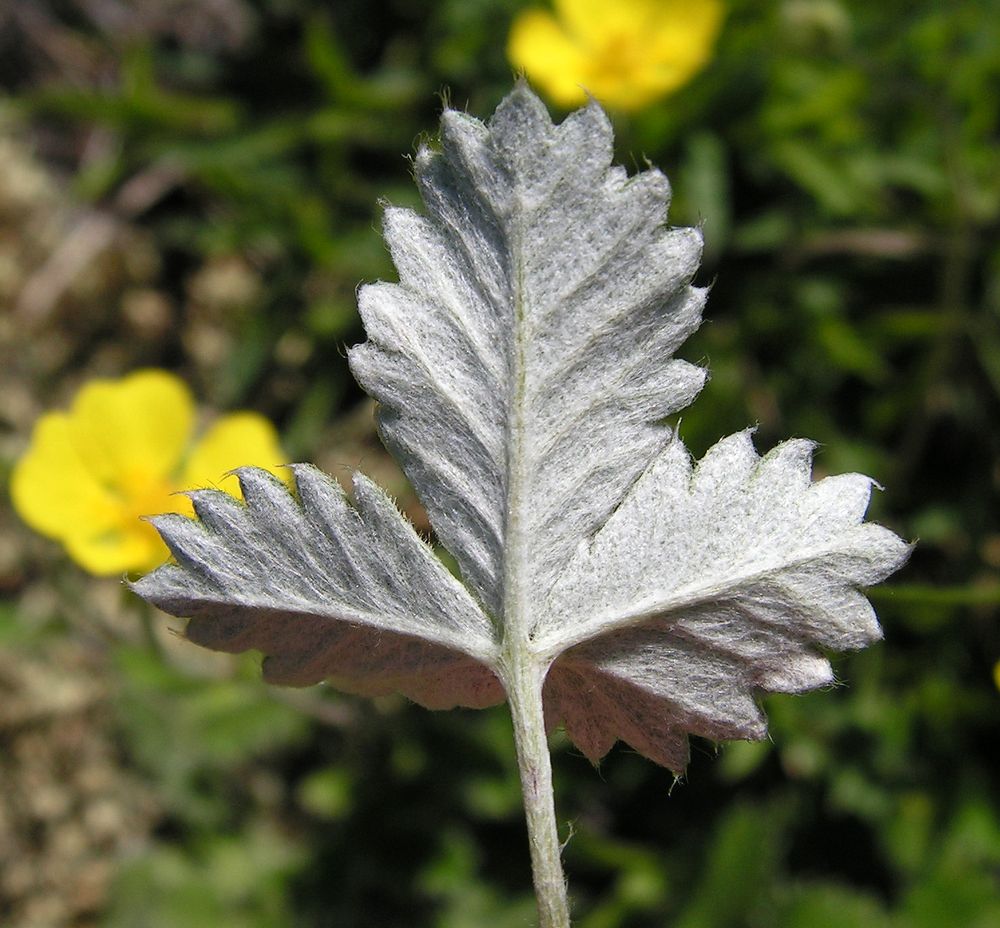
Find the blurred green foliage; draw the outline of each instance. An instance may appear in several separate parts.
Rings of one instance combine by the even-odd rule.
[[[707,243],[702,281],[713,283],[706,324],[681,353],[710,367],[712,380],[680,428],[696,454],[722,435],[756,422],[759,448],[798,434],[819,440],[818,471],[865,471],[888,488],[873,501],[874,518],[921,542],[908,569],[873,595],[888,641],[835,666],[845,686],[799,698],[768,698],[772,742],[696,747],[684,782],[619,747],[595,770],[556,737],[555,767],[559,819],[573,826],[565,854],[580,928],[932,928],[1000,925],[1000,698],[990,676],[1000,650],[1000,11],[997,0],[851,2],[840,0],[733,1],[713,64],[673,98],[615,123],[622,163],[660,165],[674,181],[673,223],[702,223]],[[38,2],[34,18],[8,17],[0,44],[0,82],[38,157],[63,174],[76,201],[118,214],[150,241],[158,258],[147,284],[178,309],[158,338],[131,343],[113,321],[45,371],[19,371],[43,404],[87,367],[98,343],[119,338],[125,365],[158,364],[183,372],[214,406],[249,405],[274,416],[294,457],[337,460],[328,424],[358,403],[342,347],[363,338],[353,303],[357,283],[394,274],[378,233],[377,200],[416,204],[406,157],[435,125],[442,96],[485,117],[512,83],[503,48],[517,0],[341,0],[222,0],[211,7],[174,2],[171,15],[100,19],[101,4]],[[321,689],[301,700],[267,691],[250,658],[207,678],[135,642],[107,644],[122,762],[154,785],[160,812],[155,830],[122,857],[102,920],[106,926],[513,926],[531,923],[533,907],[512,746],[504,710],[431,714],[391,698],[368,704]],[[5,648],[25,648],[80,631],[65,597],[49,604],[56,622],[4,636]],[[19,566],[2,622],[15,627],[28,589],[67,566],[37,561]],[[206,270],[230,267],[240,297],[209,299]],[[164,180],[162,195],[130,207],[130,183]],[[196,346],[206,325],[224,336],[222,350],[205,361]]]

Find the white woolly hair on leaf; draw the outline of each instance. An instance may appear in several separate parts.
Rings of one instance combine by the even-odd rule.
[[[459,111],[444,111],[439,149],[422,146],[413,163],[424,210],[386,208],[383,227],[400,282],[366,284],[358,293],[368,341],[350,350],[352,372],[379,404],[379,430],[425,505],[437,537],[459,564],[461,581],[452,576],[380,488],[358,474],[351,501],[337,484],[309,465],[294,465],[297,498],[263,470],[240,469],[244,504],[211,489],[193,494],[197,520],[165,515],[154,520],[175,560],[134,584],[137,593],[168,612],[189,617],[188,638],[211,649],[263,651],[265,677],[278,684],[303,685],[326,679],[347,690],[370,695],[398,691],[431,708],[492,705],[506,698],[526,660],[544,681],[545,723],[564,725],[571,739],[595,762],[619,740],[679,774],[687,765],[689,733],[714,739],[766,737],[766,723],[754,697],[764,691],[799,692],[832,682],[826,651],[859,648],[881,637],[880,627],[862,590],[900,568],[910,548],[886,528],[863,522],[873,481],[854,474],[812,481],[812,443],[794,439],[758,456],[750,430],[722,439],[697,463],[663,419],[691,404],[706,381],[706,371],[674,355],[700,324],[707,291],[692,285],[703,245],[700,230],[668,226],[669,182],[654,168],[631,177],[613,164],[611,123],[594,101],[555,126],[538,98],[521,82],[486,124]]]

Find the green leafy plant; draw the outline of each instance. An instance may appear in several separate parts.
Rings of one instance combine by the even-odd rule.
[[[830,665],[818,650],[860,648],[881,636],[873,610],[859,589],[879,581],[902,565],[910,548],[887,529],[863,521],[873,481],[857,473],[811,482],[812,443],[789,440],[760,458],[747,430],[718,442],[696,465],[665,418],[692,403],[707,373],[672,355],[699,324],[707,291],[691,286],[702,248],[699,231],[665,226],[670,185],[656,169],[631,177],[612,164],[612,127],[595,102],[554,126],[542,104],[523,83],[502,102],[488,125],[454,110],[444,112],[440,149],[421,149],[415,171],[427,214],[388,209],[384,229],[401,281],[363,287],[359,301],[369,340],[351,351],[353,373],[379,403],[380,432],[422,498],[438,537],[457,562],[461,580],[452,575],[378,487],[358,474],[352,504],[334,482],[309,465],[294,465],[295,495],[265,470],[240,469],[244,503],[212,489],[191,493],[198,520],[174,514],[153,520],[176,559],[136,583],[139,594],[172,614],[189,617],[187,638],[213,649],[264,651],[266,680],[304,686],[326,679],[344,690],[371,695],[397,691],[430,708],[510,703],[542,927],[569,925],[546,733],[559,723],[593,762],[620,740],[678,774],[688,763],[687,737],[761,739],[767,728],[754,693],[804,691],[832,681]]]

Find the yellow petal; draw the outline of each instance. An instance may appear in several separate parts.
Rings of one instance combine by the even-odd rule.
[[[94,381],[79,392],[69,413],[48,413],[37,422],[27,453],[16,463],[10,488],[16,511],[36,530],[62,542],[73,559],[92,574],[109,575],[149,569],[166,559],[166,549],[151,526],[138,521],[141,514],[179,510],[186,501],[170,494],[175,488],[171,472],[179,466],[193,418],[192,398],[181,381],[162,371],[140,371],[119,381]]]
[[[281,447],[277,433],[271,422],[261,415],[249,412],[240,412],[221,417],[204,435],[192,452],[184,469],[182,484],[184,488],[203,487],[218,487],[241,499],[238,480],[227,472],[244,465],[253,465],[270,471],[287,483],[291,480],[290,471],[284,467],[288,460]]]
[[[657,28],[650,35],[650,57],[655,63],[651,82],[657,84],[666,92],[673,90],[689,80],[710,59],[722,22],[724,10],[722,4],[716,0],[703,0],[697,3],[687,3],[680,0],[668,0],[660,6]]]
[[[145,493],[148,486],[163,481],[177,471],[190,437],[194,416],[194,406],[190,392],[181,380],[165,371],[143,369],[117,381],[94,381],[82,387],[69,413],[74,443],[85,464],[105,486],[132,495]]]
[[[80,530],[82,526],[91,526],[98,530],[104,530],[118,523],[121,501],[102,485],[80,457],[73,442],[69,418],[64,412],[52,412],[41,417],[35,425],[28,450],[16,463],[11,478],[11,496],[15,510],[26,523],[41,534],[61,540]]]
[[[561,105],[568,107],[586,102],[587,96],[583,87],[586,77],[586,59],[583,51],[549,13],[541,10],[527,10],[517,17],[512,26],[507,49],[509,59],[514,66],[520,69],[552,99]]]
[[[586,47],[596,51],[611,37],[648,38],[655,25],[661,0],[618,0],[612,3],[605,0],[555,0],[555,7],[559,18],[573,38]],[[697,6],[697,0],[690,5]]]
[[[119,576],[125,573],[144,573],[162,564],[168,557],[168,550],[152,526],[135,516],[122,520],[118,526],[104,531],[95,530],[65,539],[65,547],[73,560],[90,573],[101,576]]]

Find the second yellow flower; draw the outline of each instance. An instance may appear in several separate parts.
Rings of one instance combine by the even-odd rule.
[[[527,9],[514,22],[508,44],[508,58],[557,103],[568,108],[584,102],[588,92],[606,106],[622,110],[638,110],[672,92],[690,80],[709,61],[724,13],[720,0],[621,0],[611,3],[594,0],[555,0],[555,16],[543,9]]]
[[[10,486],[14,507],[25,522],[40,533],[61,542],[75,562],[94,575],[111,575],[149,570],[166,560],[167,550],[155,531],[141,516],[171,512],[193,514],[189,499],[178,491],[194,487],[217,486],[239,496],[238,482],[226,472],[241,465],[254,464],[284,476],[281,466],[285,461],[273,424],[258,414],[246,412],[223,416],[192,445],[196,409],[190,391],[180,379],[162,370],[141,370],[119,380],[93,380],[79,391],[68,412],[50,411],[37,421],[28,450],[15,466]]]

